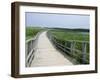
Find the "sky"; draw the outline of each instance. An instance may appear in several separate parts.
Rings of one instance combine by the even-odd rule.
[[[89,29],[90,25],[89,22],[90,24],[89,20],[90,22],[90,16],[88,15],[83,15],[69,14],[56,14],[52,13],[54,14],[46,13],[38,13],[30,12],[26,12],[25,15],[25,19],[26,27],[30,26],[41,27],[47,27],[51,28],[55,27],[62,28],[75,28],[73,29],[78,28],[85,29]]]

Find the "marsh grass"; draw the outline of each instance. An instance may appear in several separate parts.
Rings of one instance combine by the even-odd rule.
[[[43,30],[43,28],[37,27],[26,27],[26,40],[31,38],[35,36],[36,34],[42,30]]]

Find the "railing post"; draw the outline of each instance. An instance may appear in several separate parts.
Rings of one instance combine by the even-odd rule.
[[[67,40],[64,45],[66,48],[67,44]]]
[[[27,56],[30,50],[30,42],[28,42],[28,51]]]
[[[75,41],[71,41],[71,55],[73,56],[75,48]]]
[[[66,41],[64,45],[65,46],[64,51],[66,51],[66,46],[67,48],[68,41]]]
[[[27,61],[26,58],[27,60],[28,50],[28,44],[25,44],[25,62]],[[25,66],[27,67],[27,63]]]
[[[84,41],[82,44],[82,62],[83,64],[86,63],[86,43]]]

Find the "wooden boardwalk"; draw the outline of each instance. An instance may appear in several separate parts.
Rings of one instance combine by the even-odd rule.
[[[67,55],[64,56],[63,54],[56,49],[55,48],[52,44],[48,38],[46,34],[48,32],[46,31],[45,31],[43,32],[39,35],[38,40],[36,46],[37,44],[36,49],[35,53],[34,51],[35,56],[32,62],[31,67],[40,66],[55,66],[68,65],[72,65],[74,64],[67,59]]]

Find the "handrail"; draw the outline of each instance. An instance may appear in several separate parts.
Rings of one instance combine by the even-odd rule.
[[[87,54],[88,52],[87,52],[87,44],[89,44],[89,42],[88,41],[79,41],[79,40],[68,40],[65,42],[67,44],[69,41],[70,47],[66,46],[65,44],[62,44],[58,41],[58,39],[52,34],[49,31],[47,33],[48,38],[50,39],[53,44],[55,45],[55,47],[59,48],[61,50],[66,53],[69,54],[70,56],[75,57],[77,59],[77,61],[81,60],[81,62],[82,64],[88,64],[90,62],[87,60],[87,56],[89,56],[89,54]],[[80,50],[75,48],[76,45],[75,45],[75,43],[81,43],[82,50]],[[77,58],[78,58],[78,59]]]
[[[25,63],[26,67],[30,67],[33,59],[35,55],[34,53],[36,50],[36,45],[38,37],[39,36],[41,32],[38,32],[35,37],[34,37],[30,39],[26,40],[25,45],[26,43],[25,49],[26,47],[25,52]]]
[[[33,38],[31,38],[25,41],[25,43],[27,43],[31,41],[31,40],[35,40],[37,38],[35,37]]]

